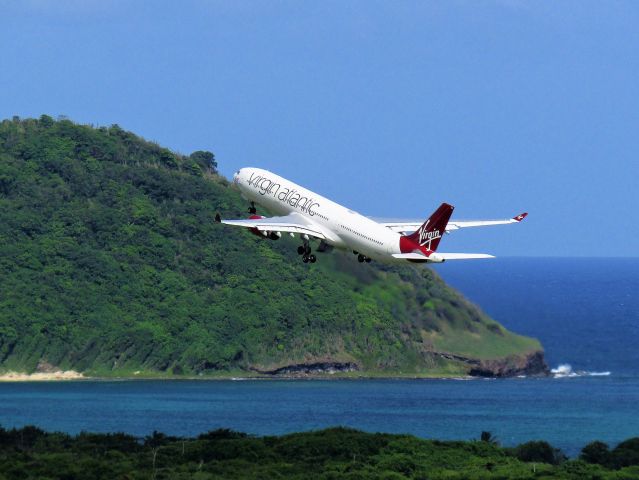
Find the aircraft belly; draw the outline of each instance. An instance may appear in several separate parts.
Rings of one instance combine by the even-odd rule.
[[[349,242],[350,249],[358,252],[372,259],[376,260],[380,258],[380,252],[371,243],[361,239],[356,236],[354,237],[350,237]]]
[[[328,243],[333,246],[340,249],[348,249],[348,246],[346,242],[339,236],[331,232],[331,237],[327,239],[327,243]]]
[[[263,203],[266,208],[270,211],[279,215],[283,215],[291,213],[292,209],[287,207],[286,205],[280,202],[273,198],[268,197],[264,197]]]

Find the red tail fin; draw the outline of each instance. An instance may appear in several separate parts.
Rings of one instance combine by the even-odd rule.
[[[446,227],[453,211],[454,207],[446,203],[442,203],[439,207],[418,230],[411,234],[408,238],[421,246],[426,248],[431,251],[435,251],[437,248],[442,237],[445,232]]]

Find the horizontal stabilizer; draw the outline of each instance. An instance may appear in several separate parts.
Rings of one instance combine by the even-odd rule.
[[[437,256],[444,260],[455,260],[472,259],[495,258],[493,255],[486,254],[464,253],[447,253],[437,252]]]
[[[430,258],[425,255],[416,251],[415,252],[394,254],[392,255],[394,258],[417,262],[440,263],[449,260],[479,259],[490,258],[495,258],[494,256],[487,254],[465,253],[440,253],[442,252],[433,253]]]

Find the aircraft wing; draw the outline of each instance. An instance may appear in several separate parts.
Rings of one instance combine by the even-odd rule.
[[[308,220],[302,215],[296,213],[292,213],[288,215],[277,217],[265,217],[252,219],[220,220],[221,223],[253,229],[263,232],[282,232],[304,234],[321,239],[326,239],[327,235],[322,230],[320,226]]]
[[[528,214],[526,212],[509,219],[497,220],[472,220],[468,221],[462,220],[450,220],[446,227],[446,232],[457,230],[462,228],[488,226],[508,224],[521,222]],[[423,219],[419,220],[397,220],[379,219],[371,218],[371,219],[392,230],[398,233],[404,234],[415,231],[420,228],[423,223]]]

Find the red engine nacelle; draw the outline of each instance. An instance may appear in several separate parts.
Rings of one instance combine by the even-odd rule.
[[[252,228],[248,230],[253,234],[262,238],[268,238],[272,240],[276,240],[281,237],[281,233],[277,232],[261,231],[256,228]],[[257,215],[256,215],[252,215],[248,218],[251,220],[258,220],[266,217]]]

